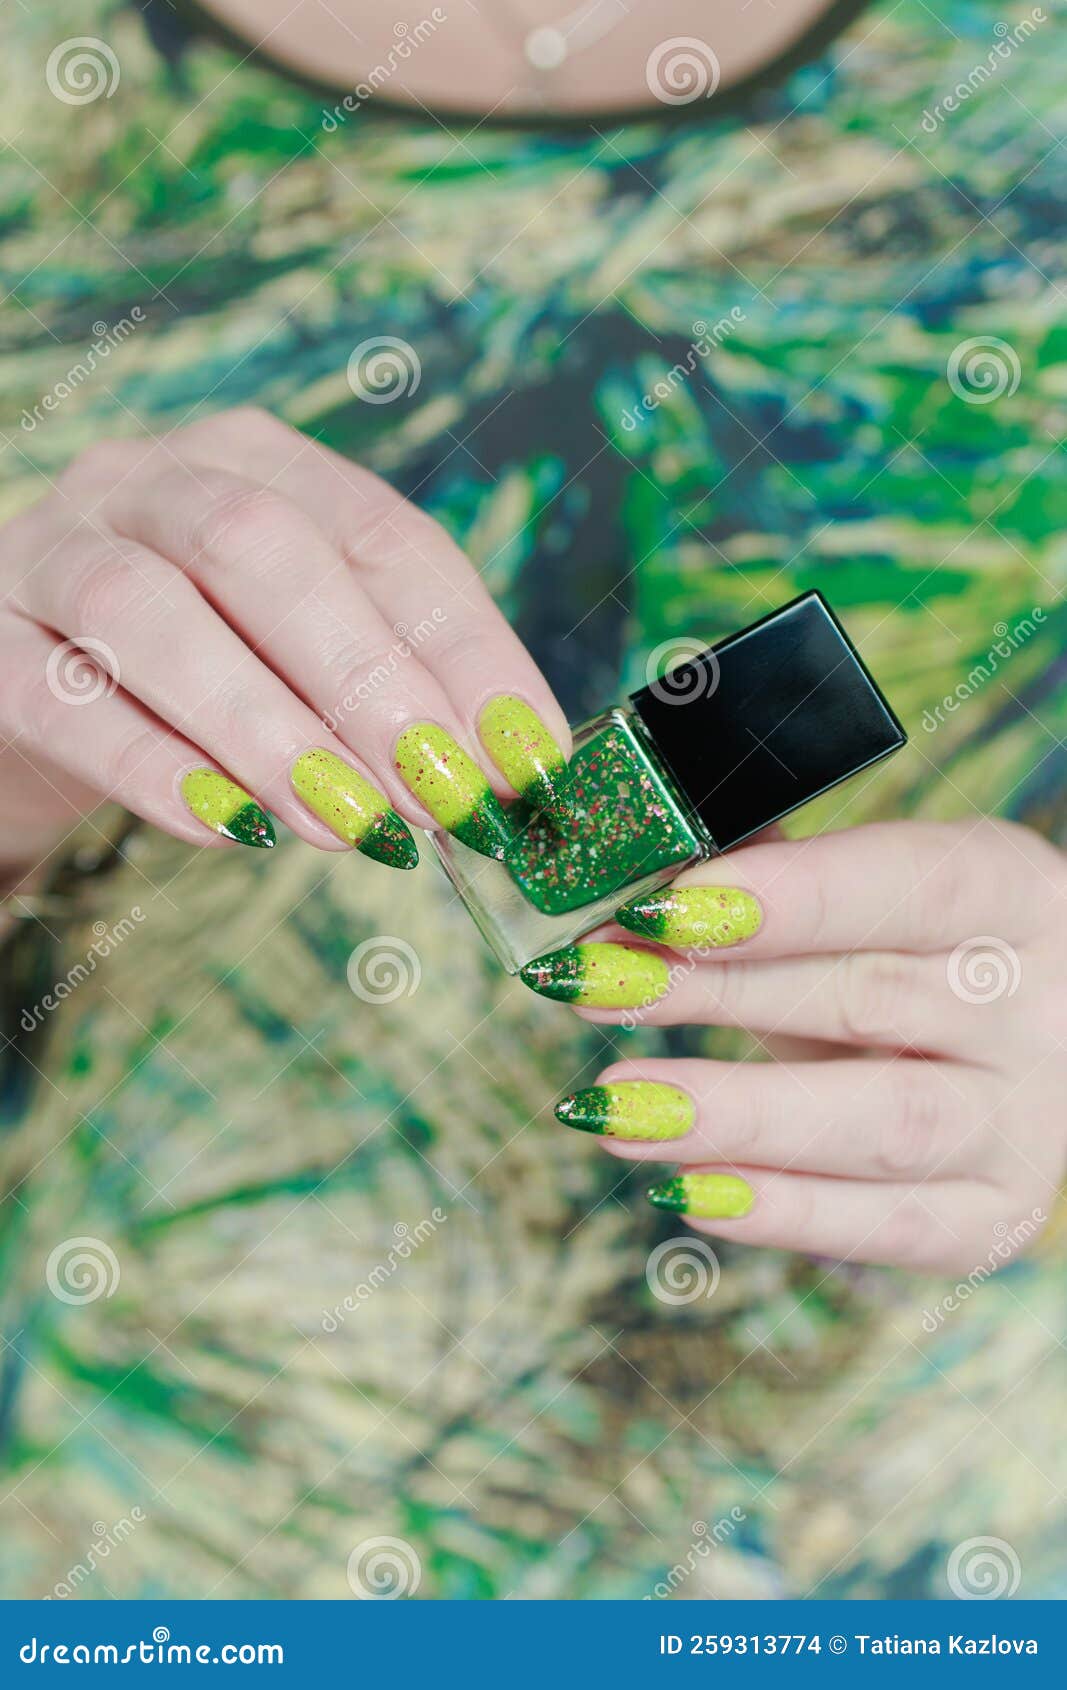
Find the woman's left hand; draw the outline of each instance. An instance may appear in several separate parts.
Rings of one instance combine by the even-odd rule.
[[[763,1040],[783,1034],[820,1042],[816,1059],[787,1061],[632,1060],[616,1063],[556,1110],[563,1121],[604,1135],[604,1147],[621,1159],[679,1162],[678,1177],[659,1181],[648,1195],[703,1232],[747,1243],[935,1271],[994,1267],[1030,1242],[1053,1207],[1063,1177],[1067,1136],[1067,858],[1029,829],[985,819],[975,824],[882,823],[798,841],[754,844],[684,873],[673,885],[622,907],[619,928],[530,966],[523,975],[535,989],[573,1003],[592,1021],[637,1024],[701,1023],[744,1028]]]

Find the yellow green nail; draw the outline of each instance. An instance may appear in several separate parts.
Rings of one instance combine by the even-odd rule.
[[[753,1205],[755,1193],[747,1181],[735,1175],[697,1173],[686,1173],[649,1187],[646,1196],[655,1207],[704,1219],[736,1218],[747,1214]]]
[[[223,836],[249,846],[260,847],[273,847],[276,842],[274,830],[268,816],[245,790],[214,769],[201,768],[189,772],[182,779],[180,788],[183,799],[190,811],[209,828]]]
[[[615,920],[628,930],[669,946],[726,948],[752,937],[760,928],[763,914],[761,906],[752,893],[736,888],[701,886],[671,887],[644,895],[624,905],[615,912]]]
[[[564,1124],[590,1133],[634,1141],[664,1141],[683,1137],[691,1130],[695,1117],[695,1105],[691,1096],[678,1088],[663,1083],[637,1080],[609,1083],[586,1088],[560,1100],[555,1107],[556,1116]]]
[[[616,1008],[637,1008],[654,1002],[668,990],[670,981],[668,965],[663,958],[651,952],[611,943],[587,942],[564,948],[535,960],[521,969],[521,978],[534,992],[557,1001],[591,1007]]]
[[[518,795],[535,810],[558,811],[565,808],[562,791],[566,765],[562,749],[533,709],[521,699],[511,695],[499,695],[488,702],[480,714],[478,725],[480,737],[492,761]]]
[[[502,808],[490,788],[483,771],[444,729],[432,723],[417,723],[408,728],[401,736],[395,752],[395,766],[404,783],[439,825],[471,849],[486,856],[501,858],[513,837]]]
[[[418,851],[409,829],[381,792],[336,754],[317,748],[304,753],[295,762],[291,774],[293,788],[302,801],[342,840],[377,861],[401,869],[411,869],[418,863]]]

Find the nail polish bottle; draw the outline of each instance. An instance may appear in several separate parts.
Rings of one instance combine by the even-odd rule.
[[[671,670],[576,730],[563,796],[568,816],[550,818],[517,803],[508,809],[516,837],[503,862],[490,861],[443,832],[430,835],[438,856],[480,930],[508,973],[607,921],[619,903],[674,879],[683,867],[725,852],[905,744],[905,733],[823,596],[813,590]]]

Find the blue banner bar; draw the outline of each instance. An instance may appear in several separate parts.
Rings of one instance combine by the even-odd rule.
[[[0,1605],[0,1685],[150,1673],[162,1684],[171,1670],[243,1682],[253,1673],[277,1684],[307,1683],[309,1672],[325,1668],[356,1684],[397,1680],[427,1684],[462,1673],[466,1685],[553,1686],[701,1682],[708,1685],[817,1684],[825,1690],[867,1679],[1040,1682],[1053,1673],[1062,1682],[1066,1623],[1063,1603],[1028,1601],[884,1602],[558,1602],[436,1603],[401,1600],[334,1602],[12,1601]]]

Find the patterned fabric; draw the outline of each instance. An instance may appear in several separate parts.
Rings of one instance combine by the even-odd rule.
[[[12,946],[0,1220],[2,1594],[345,1597],[377,1538],[397,1538],[419,1596],[944,1596],[951,1548],[993,1534],[1019,1556],[1026,1597],[1066,1593],[1055,1491],[1063,1489],[1063,1226],[943,1316],[944,1285],[773,1253],[723,1249],[715,1293],[663,1302],[645,1280],[650,1251],[681,1230],[643,1204],[638,1181],[549,1118],[552,1099],[590,1080],[613,1050],[732,1050],[718,1033],[618,1034],[585,1026],[501,975],[431,865],[408,877],[285,841],[275,853],[202,854],[141,828],[110,875],[67,875],[71,906]],[[7,288],[3,375],[12,420],[0,467],[0,516],[20,508],[90,439],[166,428],[211,409],[254,400],[377,469],[437,514],[464,543],[576,718],[642,681],[647,653],[675,637],[717,636],[817,583],[840,612],[913,736],[906,754],[803,815],[804,831],[880,815],[1006,813],[1064,837],[1065,640],[1062,332],[1053,309],[1064,171],[1054,155],[1059,68],[1044,32],[997,56],[1002,6],[886,4],[861,17],[827,55],[729,113],[595,131],[445,127],[364,109],[324,129],[322,99],[210,42],[162,55],[137,14],[104,0],[45,0],[10,16],[2,193]],[[122,73],[115,87],[79,104],[47,93],[44,66],[59,42],[88,34],[106,43]],[[348,379],[354,349],[383,334],[406,343],[406,393],[366,404]],[[385,934],[400,973],[349,989],[353,949]],[[27,1031],[18,1016],[85,960],[96,936],[109,952]],[[934,109],[988,55],[994,68],[947,114]]]

